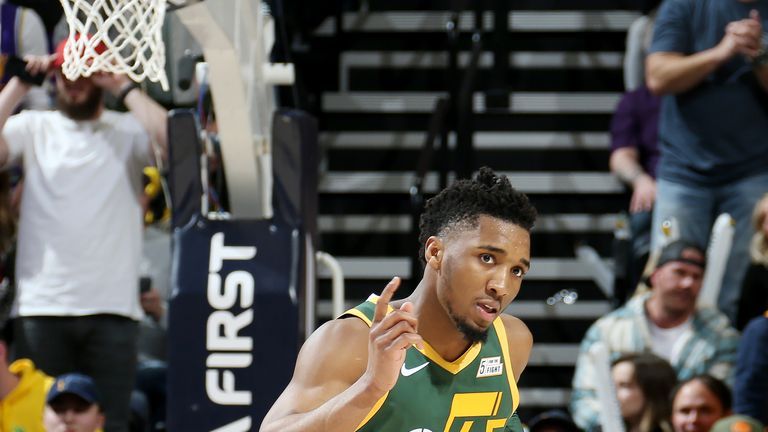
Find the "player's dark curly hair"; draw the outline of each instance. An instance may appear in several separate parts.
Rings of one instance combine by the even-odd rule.
[[[443,233],[448,228],[460,223],[467,223],[471,226],[477,226],[479,215],[486,215],[513,223],[529,231],[533,228],[537,213],[526,195],[512,187],[509,180],[506,176],[498,176],[489,167],[482,167],[474,179],[457,181],[426,202],[425,209],[420,218],[420,258],[424,262],[424,247],[427,239],[431,236],[437,236]]]

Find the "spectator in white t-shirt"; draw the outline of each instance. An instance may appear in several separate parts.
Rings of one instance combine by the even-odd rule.
[[[16,354],[31,359],[51,376],[77,371],[91,376],[104,394],[103,404],[109,431],[127,431],[130,394],[134,384],[137,352],[137,321],[142,315],[138,294],[139,264],[141,256],[142,220],[140,201],[142,168],[152,162],[151,142],[155,142],[163,155],[166,141],[166,111],[124,76],[100,73],[73,81],[67,80],[60,71],[64,49],[62,41],[56,55],[31,59],[27,70],[33,74],[51,72],[55,75],[58,106],[55,111],[27,111],[11,116],[30,87],[14,76],[0,93],[0,165],[22,164],[25,175],[25,185],[21,205],[16,267],[18,316],[15,327]],[[104,91],[110,92],[129,108],[130,114],[106,110],[101,96]]]

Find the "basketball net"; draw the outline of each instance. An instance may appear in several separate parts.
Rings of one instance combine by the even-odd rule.
[[[159,82],[165,91],[169,89],[165,69],[165,48],[162,38],[162,29],[166,8],[166,0],[61,0],[69,28],[68,41],[65,48],[62,72],[68,79],[74,80],[81,76],[87,77],[96,72],[127,74],[133,81],[142,82],[145,78],[155,82]]]

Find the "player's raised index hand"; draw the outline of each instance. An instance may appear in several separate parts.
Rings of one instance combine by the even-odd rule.
[[[380,395],[392,389],[396,383],[402,366],[405,360],[407,349],[414,345],[420,346],[424,342],[417,332],[418,322],[413,310],[413,305],[407,302],[397,309],[387,314],[389,303],[400,284],[400,279],[396,277],[386,286],[378,299],[369,336],[368,363],[364,377],[371,389]]]
[[[373,322],[374,324],[383,320],[387,313],[389,304],[394,294],[399,287],[401,281],[399,277],[394,277],[385,287],[380,296],[376,304],[375,312]]]

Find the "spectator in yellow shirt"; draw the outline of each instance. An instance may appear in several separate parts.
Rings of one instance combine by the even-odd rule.
[[[54,379],[36,369],[32,361],[27,359],[20,359],[8,365],[8,348],[11,343],[12,332],[8,323],[0,323],[0,431],[17,432],[44,432],[42,418],[45,405],[46,395]]]

